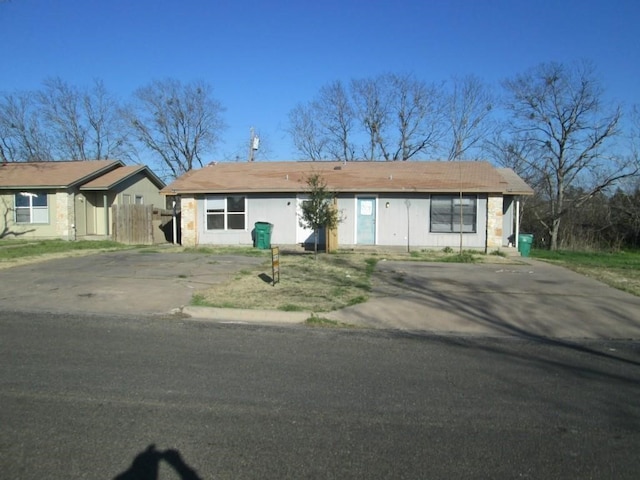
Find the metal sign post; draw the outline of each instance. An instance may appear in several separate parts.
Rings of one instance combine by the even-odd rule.
[[[279,247],[274,247],[271,249],[272,253],[272,285],[274,285],[280,281],[279,258]]]

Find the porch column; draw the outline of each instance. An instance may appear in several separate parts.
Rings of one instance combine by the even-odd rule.
[[[63,239],[70,240],[75,240],[75,232],[74,228],[75,220],[75,207],[74,192],[59,191],[55,193],[55,229],[56,235]]]
[[[503,227],[503,199],[502,195],[489,194],[487,200],[487,249],[499,249],[502,247]]]
[[[516,207],[515,228],[515,247],[518,251],[519,239],[520,217],[520,202],[519,197],[516,197]]]
[[[181,206],[181,244],[184,246],[189,246],[193,247],[198,245],[198,237],[197,206],[197,202],[194,196],[183,195],[180,200]]]
[[[105,235],[108,236],[110,235],[109,220],[109,213],[108,198],[107,193],[104,193],[103,196],[104,213],[105,231]]]

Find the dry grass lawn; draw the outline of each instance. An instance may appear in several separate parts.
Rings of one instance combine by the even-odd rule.
[[[195,295],[193,302],[196,305],[226,308],[264,309],[290,311],[327,312],[367,301],[371,291],[371,276],[377,262],[381,260],[434,261],[459,260],[458,256],[452,253],[446,254],[440,251],[429,251],[408,253],[374,252],[342,252],[330,254],[318,254],[317,259],[311,253],[280,253],[280,282],[273,285],[271,281],[272,272],[270,255],[258,269],[240,271],[231,281],[216,285]],[[513,263],[517,259],[491,255],[473,254],[465,251],[461,261]]]

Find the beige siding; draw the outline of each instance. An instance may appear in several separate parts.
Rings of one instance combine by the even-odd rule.
[[[144,205],[153,205],[158,208],[165,208],[165,203],[164,196],[160,194],[157,186],[147,178],[144,174],[140,173],[127,181],[117,192],[117,197],[114,203],[117,204],[123,204],[123,195],[129,195],[131,200],[131,204],[135,204],[135,200],[136,196],[142,196]]]
[[[95,207],[94,213],[95,217],[96,233],[99,235],[110,235],[113,221],[111,205],[135,204],[136,196],[141,196],[143,200],[142,204],[149,205],[163,209],[165,208],[165,197],[159,193],[158,187],[141,172],[119,186],[117,190],[109,191],[107,195],[107,211],[105,214],[104,205],[104,194],[107,192],[96,192]],[[128,202],[124,201],[125,196],[130,200]]]
[[[58,226],[58,195],[67,195],[66,192],[54,193],[47,194],[48,216],[48,223],[44,224],[16,224],[14,221],[14,192],[0,194],[0,219],[1,223],[0,230],[4,230],[5,226],[8,232],[12,232],[19,234],[19,238],[29,239],[44,238],[42,239],[59,238],[67,239],[66,236],[59,233]],[[7,238],[15,238],[15,235],[8,235]]]

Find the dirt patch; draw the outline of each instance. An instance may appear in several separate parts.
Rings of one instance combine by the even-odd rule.
[[[103,252],[102,250],[75,250],[73,251],[61,252],[24,257],[2,260],[0,263],[0,269],[12,268],[12,267],[28,265],[39,263],[51,260],[63,258],[82,257]]]

